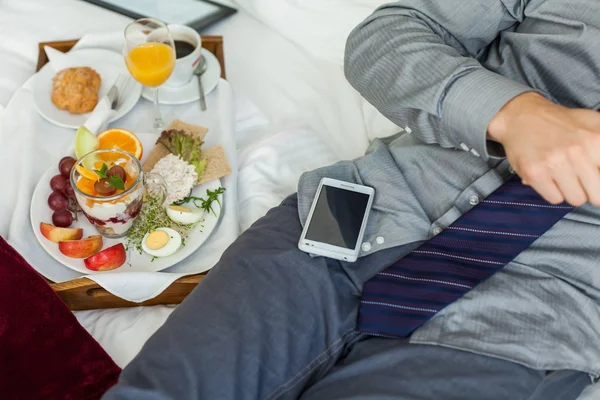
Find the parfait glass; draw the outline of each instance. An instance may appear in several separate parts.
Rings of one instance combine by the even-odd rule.
[[[141,84],[151,88],[154,106],[152,123],[155,130],[163,130],[165,125],[160,113],[158,98],[158,87],[168,80],[174,68],[176,57],[174,41],[166,24],[152,18],[142,18],[131,23],[125,28],[124,37],[123,53],[127,67],[132,76]]]
[[[87,154],[78,160],[71,171],[70,180],[75,192],[75,197],[80,208],[88,220],[102,236],[109,238],[119,238],[125,236],[131,228],[141,211],[146,193],[165,199],[167,191],[165,180],[159,175],[144,173],[138,159],[129,153],[115,149],[100,149]],[[108,167],[119,166],[125,170],[124,190],[115,190],[113,194],[106,196],[97,192],[95,185],[99,179],[94,170],[100,170],[104,163]]]

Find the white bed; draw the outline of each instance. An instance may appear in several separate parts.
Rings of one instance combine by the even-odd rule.
[[[294,0],[239,0],[233,4],[241,10],[238,14],[210,28],[203,34],[224,35],[227,76],[236,94],[236,110],[239,174],[239,202],[240,228],[244,229],[287,196],[295,191],[298,178],[302,172],[343,159],[356,157],[363,153],[371,138],[395,133],[398,129],[363,101],[343,77],[342,62],[344,41],[351,28],[384,0],[305,0],[300,8]],[[34,73],[37,57],[37,43],[41,41],[73,39],[88,33],[121,30],[130,19],[77,0],[3,0],[0,4],[0,118],[13,93]],[[139,351],[145,341],[164,321],[172,310],[172,305],[112,310],[99,310],[76,313],[78,319],[122,367]]]

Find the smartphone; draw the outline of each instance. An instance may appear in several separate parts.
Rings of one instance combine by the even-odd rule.
[[[329,178],[323,178],[320,183],[314,199],[298,245],[300,250],[308,253],[350,262],[356,261],[358,257],[373,199],[375,193],[373,188]]]

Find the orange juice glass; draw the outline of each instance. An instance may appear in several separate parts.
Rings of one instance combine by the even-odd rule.
[[[170,76],[174,68],[175,58],[172,48],[162,43],[144,43],[132,49],[125,59],[127,67],[131,74],[136,80],[144,85],[151,87],[156,87],[162,85]]]
[[[170,76],[175,66],[175,51],[174,42],[167,25],[153,18],[145,18],[134,21],[125,28],[123,53],[128,70],[135,79],[142,84],[149,87],[153,92],[154,111],[153,116],[153,129],[162,130],[164,125],[158,104],[158,87],[164,83]]]

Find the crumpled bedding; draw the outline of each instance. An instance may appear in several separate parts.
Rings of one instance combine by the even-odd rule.
[[[341,10],[355,3],[362,8],[338,16],[329,27],[328,40],[316,40],[323,18],[307,21],[318,12],[318,0],[273,2],[264,0],[237,0],[240,12],[201,33],[224,36],[227,77],[236,94],[236,132],[239,168],[238,204],[241,229],[245,229],[288,195],[296,191],[298,179],[303,172],[342,160],[361,156],[373,137],[391,135],[399,130],[363,100],[346,81],[340,61],[343,56],[343,43],[349,30],[382,0],[320,0],[325,8]],[[129,18],[77,0],[4,0],[0,8],[0,117],[11,96],[35,71],[38,42],[77,38],[86,33],[120,30],[128,23]],[[122,309],[75,312],[77,319],[109,353],[119,366],[124,366],[135,356],[145,341],[167,318],[175,306],[156,306]],[[291,32],[283,29],[285,24],[273,24],[264,17],[267,5],[277,12],[294,15],[293,7],[297,8],[298,24]]]

